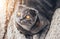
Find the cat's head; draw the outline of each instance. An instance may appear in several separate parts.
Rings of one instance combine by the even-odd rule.
[[[31,28],[35,23],[37,19],[37,14],[36,16],[37,11],[36,10],[32,8],[28,8],[20,6],[20,9],[18,11],[16,15],[18,20],[17,21],[18,24],[22,27],[27,30],[30,30]]]

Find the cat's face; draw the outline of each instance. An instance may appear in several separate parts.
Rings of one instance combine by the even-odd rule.
[[[17,21],[18,24],[22,27],[27,30],[30,30],[31,28],[35,23],[37,19],[37,17],[36,12],[37,14],[36,10],[27,8],[21,7],[18,11],[16,15],[18,20]]]

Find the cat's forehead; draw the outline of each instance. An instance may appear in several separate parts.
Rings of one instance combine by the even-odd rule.
[[[18,10],[21,12],[28,10],[33,10],[37,12],[39,11],[35,9],[36,8],[26,6],[24,5],[20,5]]]

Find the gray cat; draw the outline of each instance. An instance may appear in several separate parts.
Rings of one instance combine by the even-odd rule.
[[[45,37],[49,29],[52,17],[54,10],[55,6],[54,8],[56,1],[57,0],[29,0],[25,1],[23,5],[21,3],[20,6],[18,8],[16,16],[17,17],[16,20],[17,28],[20,32],[21,33],[25,35],[27,39],[33,39],[33,36],[36,35],[37,35],[37,39],[45,39]]]

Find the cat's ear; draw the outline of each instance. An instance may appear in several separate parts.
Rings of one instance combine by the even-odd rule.
[[[36,16],[36,12],[37,11],[33,10],[30,9],[29,11],[30,13],[33,17]]]

